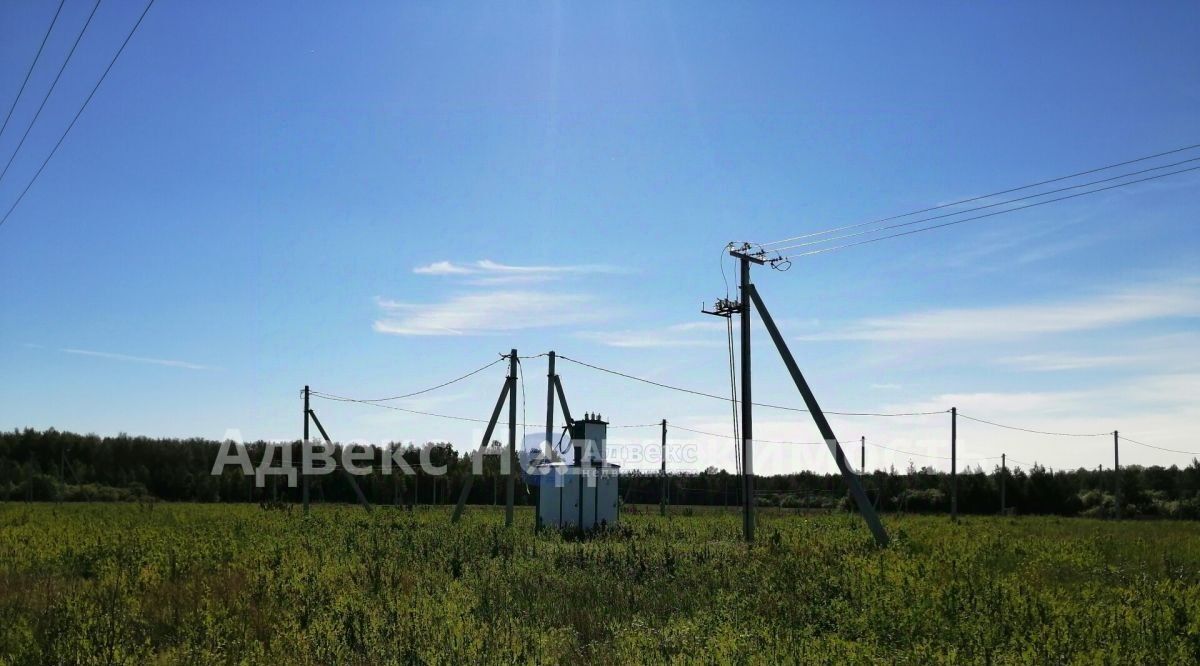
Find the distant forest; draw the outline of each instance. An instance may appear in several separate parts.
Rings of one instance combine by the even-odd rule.
[[[163,439],[127,436],[106,437],[27,429],[0,433],[0,501],[93,501],[300,502],[300,488],[288,488],[284,476],[268,477],[267,487],[259,488],[236,467],[228,467],[220,477],[210,473],[222,443],[203,439]],[[1029,469],[1009,468],[1003,478],[999,470],[966,469],[957,475],[959,512],[966,514],[995,514],[1001,510],[1001,485],[1007,510],[1019,514],[1107,517],[1114,515],[1117,478],[1112,470],[1052,470],[1037,465]],[[470,469],[470,460],[443,442],[403,447],[403,456],[417,475],[373,473],[355,478],[369,500],[382,505],[453,504]],[[1193,459],[1187,467],[1127,466],[1119,471],[1123,516],[1200,519],[1200,461]],[[883,511],[949,512],[951,479],[946,473],[911,466],[905,470],[876,471],[862,478],[870,498]],[[800,473],[755,477],[755,493],[757,505],[802,509],[849,509],[845,487],[839,475]],[[699,473],[672,473],[667,478],[670,505],[739,506],[740,490],[737,475],[711,468]],[[620,478],[620,496],[626,505],[659,504],[662,482],[657,473],[625,471]],[[469,501],[475,505],[503,502],[504,479],[499,473],[499,456],[486,456],[483,476],[475,480]],[[314,502],[355,502],[355,496],[343,474],[311,477],[311,497]],[[448,466],[448,474],[436,477],[421,473],[418,464],[423,448],[432,464]],[[518,480],[517,503],[532,504],[533,490]],[[246,445],[251,459],[257,466],[267,445],[261,442]]]

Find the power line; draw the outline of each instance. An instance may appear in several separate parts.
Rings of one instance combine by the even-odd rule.
[[[102,1],[96,0],[91,12],[76,37],[67,55],[59,69],[54,79],[25,130],[15,149],[0,174],[0,182],[1,182],[21,149],[49,99],[83,37],[91,23]]]
[[[875,448],[887,450],[902,454],[933,459],[946,460],[953,460],[948,456],[943,456],[921,453],[898,449],[882,445],[867,441],[867,445]],[[964,462],[971,461],[979,462],[980,461],[999,459],[999,456],[967,457],[959,456],[959,460]]]
[[[721,439],[728,439],[730,435],[690,428],[670,423],[669,428],[681,430],[697,434],[709,436]],[[824,445],[824,442],[807,442],[784,440],[777,440],[757,439],[751,441],[755,443],[761,443],[782,444],[811,446]]]
[[[887,450],[907,455],[934,459],[947,460],[951,460],[952,457],[918,453],[894,448],[870,442],[866,444],[875,448]]]
[[[951,221],[927,227],[911,230],[876,238],[790,255],[790,257],[799,257],[810,256],[845,249],[876,242],[933,230],[1003,214],[1017,211],[1122,187],[1192,171],[1200,170],[1200,166],[1197,166],[1117,184],[1016,207],[958,220]]]
[[[453,384],[466,379],[487,369],[507,359],[507,354],[498,359],[458,377],[428,388],[423,389],[400,395],[382,398],[366,399],[358,399],[348,398],[344,396],[333,396],[341,399],[368,403],[387,402],[412,397],[433,391]]]
[[[1159,153],[1053,178],[1033,183],[956,201],[871,221],[858,223],[805,234],[763,244],[755,243],[760,247],[767,245],[778,245],[782,243],[808,238],[881,223],[943,209],[1044,185],[1144,161],[1199,148],[1200,144],[1195,144]]]
[[[331,395],[316,391],[311,391],[310,396],[333,401],[357,403],[396,411],[459,421],[479,423],[487,423],[490,421],[483,419],[471,418],[403,408],[380,403]]]
[[[591,369],[662,388],[725,402],[729,402],[730,398],[655,381],[580,361],[560,354],[556,357]],[[908,416],[922,416],[946,413],[946,410],[919,412],[886,413],[878,412],[848,412],[824,410],[824,413],[843,416],[895,417]],[[751,402],[752,406],[807,413],[807,409],[765,403]],[[742,402],[735,400],[736,405]]]
[[[11,206],[0,220],[0,226],[3,226],[61,146],[63,142],[82,114],[122,53],[153,5],[155,0],[149,0],[145,8],[96,83],[50,152]]]
[[[399,412],[472,423],[490,423],[487,419],[460,416],[398,407],[374,401],[351,398],[334,395],[311,389],[310,396],[316,398],[337,402],[355,403]],[[648,424],[614,425],[608,427],[625,428],[658,426],[661,424]],[[517,425],[524,427],[544,426],[544,424],[528,424],[525,417]]]
[[[516,363],[518,374],[520,380],[521,400],[521,417],[522,437],[521,441],[523,446],[527,435],[525,422],[527,421],[525,384],[523,376],[523,367],[518,356]]]
[[[966,415],[961,410],[957,412],[958,417],[1001,428],[1035,434],[1054,436],[1081,437],[1103,437],[1110,436],[1112,432],[1098,433],[1069,433],[1048,431],[1044,431],[1003,424]]]
[[[1167,448],[1146,443],[1131,439],[1122,435],[1118,435],[1119,439],[1137,445],[1162,451],[1191,455],[1200,455],[1200,452],[1180,450]]]
[[[65,0],[60,0],[58,7],[33,59],[26,73],[22,83],[7,113],[2,125],[0,125],[0,136],[2,136],[20,99],[21,98],[32,73],[40,59],[40,57],[65,3]]]
[[[732,317],[726,317],[727,327],[727,342],[730,394],[731,421],[733,430],[733,441],[735,457],[735,470],[739,475],[742,471],[740,433],[738,414],[738,398],[736,380],[736,368],[733,339]],[[728,299],[728,289],[726,296]]]
[[[781,253],[787,250],[821,244],[910,226],[922,223],[1010,204],[1031,199],[1117,180],[1174,167],[1193,162],[1200,161],[1200,156],[1189,159],[1105,178],[1028,195],[1016,198],[920,219],[852,233],[770,249],[769,251]]]

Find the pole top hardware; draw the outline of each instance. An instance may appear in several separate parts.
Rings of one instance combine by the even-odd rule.
[[[755,244],[744,242],[742,243],[731,243],[727,246],[730,255],[736,258],[760,265],[766,264],[779,271],[787,271],[791,265],[791,261],[777,252],[767,250]],[[772,254],[775,256],[767,256]]]
[[[742,312],[744,307],[740,302],[724,298],[719,298],[715,303],[712,310],[706,309],[706,306],[702,303],[701,313],[730,318],[733,314]]]

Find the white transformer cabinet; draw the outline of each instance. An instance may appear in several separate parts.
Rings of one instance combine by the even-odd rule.
[[[533,472],[538,490],[537,519],[539,527],[591,529],[616,525],[619,517],[618,494],[619,466],[606,462],[606,422],[594,415],[586,415],[584,419],[573,423],[569,427],[573,455],[566,462],[545,462],[536,466]]]

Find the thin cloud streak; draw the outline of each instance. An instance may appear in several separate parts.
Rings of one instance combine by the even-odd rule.
[[[468,263],[457,263],[450,261],[440,261],[414,268],[413,273],[423,275],[446,276],[488,276],[492,278],[523,276],[527,279],[536,278],[547,278],[552,276],[570,274],[618,274],[628,272],[619,267],[601,264],[573,265],[519,265],[505,264],[486,259]]]
[[[1050,372],[1072,370],[1079,370],[1120,366],[1125,366],[1149,360],[1149,356],[1123,355],[1087,355],[1060,353],[1046,353],[1042,354],[1029,354],[1004,358],[999,360],[999,364],[1015,367],[1022,370],[1038,372]]]
[[[376,332],[393,335],[416,336],[475,335],[585,323],[603,320],[611,314],[588,294],[578,293],[549,293],[529,291],[494,291],[456,295],[442,302],[424,304],[404,303],[386,299],[377,299],[377,303],[384,313],[383,317],[375,321],[373,327]]]
[[[193,370],[211,370],[216,368],[208,366],[185,361],[144,357],[116,353],[70,348],[63,348],[59,351],[70,354],[88,356],[126,362],[149,364]]]
[[[580,332],[577,337],[611,347],[621,348],[710,347],[723,346],[725,342],[724,336],[717,337],[716,332],[724,332],[726,327],[724,323],[704,321],[676,324],[654,329]]]
[[[1073,301],[1055,303],[933,310],[888,317],[865,319],[841,331],[803,336],[804,340],[922,341],[981,340],[1005,340],[1039,335],[1102,329],[1158,319],[1200,317],[1200,279],[1187,279],[1123,289],[1106,295]]]

